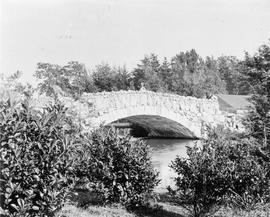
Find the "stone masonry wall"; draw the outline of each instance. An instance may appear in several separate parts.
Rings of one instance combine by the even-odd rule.
[[[220,122],[222,122],[222,116],[220,112],[217,98],[213,97],[212,99],[200,99],[193,97],[188,97],[165,93],[159,93],[148,91],[118,91],[116,92],[105,92],[90,94],[84,94],[81,99],[85,102],[92,105],[93,110],[95,111],[94,116],[91,120],[94,125],[102,123],[106,124],[121,118],[129,116],[142,114],[155,115],[159,115],[177,121],[194,132],[197,136],[201,137],[202,135],[204,125],[215,125]]]
[[[58,95],[60,101],[69,108],[69,114],[73,116],[76,121],[80,123],[83,127],[87,131],[99,126],[101,124],[107,124],[125,117],[137,115],[158,115],[176,121],[186,127],[199,137],[203,137],[206,129],[207,125],[213,126],[222,125],[231,129],[236,129],[236,117],[229,117],[221,113],[217,99],[214,95],[211,99],[200,99],[193,97],[188,97],[165,93],[158,93],[144,90],[142,91],[123,91],[111,92],[89,93],[84,93],[78,101],[68,97]],[[40,97],[36,99],[35,107],[44,107],[50,100],[48,98],[44,100]],[[47,98],[44,95],[43,98]]]

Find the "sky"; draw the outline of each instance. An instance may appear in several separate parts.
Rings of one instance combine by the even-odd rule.
[[[33,76],[38,62],[47,62],[62,65],[70,61],[78,61],[85,64],[88,69],[93,69],[97,64],[108,63],[114,66],[124,65],[130,70],[135,67],[144,56],[151,53],[157,54],[161,60],[165,57],[169,59],[178,53],[194,48],[202,57],[209,56],[232,55],[242,59],[245,51],[254,54],[260,45],[267,43],[270,38],[270,0],[142,0],[0,0],[0,72],[6,75],[22,70],[24,81],[35,82]]]

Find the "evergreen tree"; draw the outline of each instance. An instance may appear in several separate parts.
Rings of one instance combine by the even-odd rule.
[[[160,65],[159,75],[164,84],[164,91],[169,92],[172,90],[172,77],[173,73],[172,75],[171,63],[169,62],[168,61],[166,57],[165,57],[161,66]]]
[[[238,94],[240,93],[239,86],[240,78],[239,61],[236,57],[232,56],[222,56],[217,59],[218,66],[218,70],[222,80],[225,82],[226,86],[226,90],[228,93],[229,94]]]
[[[252,87],[253,92],[252,96],[250,100],[253,105],[253,107],[248,116],[248,125],[247,125],[250,130],[250,135],[255,138],[256,138],[258,142],[262,145],[264,149],[268,149],[270,154],[270,49],[269,45],[264,45],[259,48],[257,55],[256,53],[253,57],[246,56],[245,62],[248,69],[247,78]]]
[[[161,76],[161,67],[158,58],[158,56],[154,54],[150,54],[149,56],[145,56],[145,57],[142,61],[141,59],[141,64],[137,64],[137,68],[134,69],[133,74],[133,79],[134,85],[136,90],[139,90],[141,87],[143,83],[147,90],[156,91],[164,91],[165,87],[165,84]]]

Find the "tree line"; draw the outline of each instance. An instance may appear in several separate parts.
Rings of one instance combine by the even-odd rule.
[[[38,63],[35,77],[41,79],[39,86],[41,92],[51,96],[54,92],[53,88],[56,84],[66,93],[73,96],[81,95],[84,92],[88,93],[104,91],[133,90],[140,90],[142,86],[149,90],[157,92],[167,92],[187,96],[204,97],[208,97],[214,94],[226,94],[247,95],[253,93],[253,82],[248,79],[249,68],[256,63],[252,62],[256,55],[268,55],[269,45],[263,45],[258,50],[259,54],[251,55],[245,52],[245,58],[241,60],[233,56],[221,56],[217,58],[207,56],[206,58],[201,57],[194,49],[185,52],[181,52],[170,59],[165,58],[160,62],[158,55],[154,54],[146,55],[134,69],[130,71],[124,66],[113,67],[106,63],[99,64],[92,70],[86,69],[85,65],[76,61],[72,61],[63,66],[47,63]]]

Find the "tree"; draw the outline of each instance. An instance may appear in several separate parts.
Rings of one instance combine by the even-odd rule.
[[[182,79],[186,81],[193,81],[196,79],[200,79],[202,74],[200,73],[201,71],[200,70],[203,63],[203,60],[197,53],[193,48],[192,50],[184,52],[181,52],[174,57],[172,59],[172,68],[174,72],[178,74],[180,79]],[[196,83],[196,82],[197,81],[193,82]]]
[[[38,86],[40,90],[41,94],[46,92],[46,95],[51,96],[55,93],[54,86],[58,86],[66,93],[70,95],[75,96],[79,95],[84,92],[95,92],[96,89],[90,76],[84,64],[79,63],[75,61],[71,61],[73,62],[68,62],[68,64],[64,66],[60,66],[55,64],[45,63],[38,63],[37,69],[34,76],[41,80]]]
[[[171,166],[177,174],[175,180],[176,188],[168,188],[170,197],[173,202],[189,210],[193,216],[201,217],[204,216],[212,216],[210,212],[215,212],[219,207],[225,204],[234,207],[245,209],[254,209],[258,203],[265,203],[269,202],[270,196],[270,187],[269,164],[260,162],[257,156],[252,154],[255,150],[252,139],[248,138],[244,138],[232,132],[218,128],[209,131],[208,138],[201,141],[200,146],[188,147],[187,150],[188,158],[176,157]]]
[[[174,92],[180,95],[183,95],[194,96],[194,89],[197,83],[201,80],[203,75],[202,71],[203,65],[203,59],[198,55],[194,49],[190,50],[192,51],[181,52],[174,57],[173,56],[171,65],[172,71],[172,83],[171,88],[172,92]]]
[[[108,65],[110,64],[99,64],[101,65],[97,65],[92,75],[93,76],[93,80],[95,85],[96,86],[98,91],[112,91],[113,89],[114,82],[112,78],[113,78],[113,73],[112,68]]]
[[[210,88],[206,89],[205,88],[206,93],[215,94],[222,93],[226,93],[226,85],[224,81],[222,79],[220,73],[218,69],[218,64],[216,60],[212,57],[206,57],[205,64],[206,69],[205,70],[206,77],[204,83],[208,84],[207,86]]]
[[[232,56],[222,56],[217,59],[218,69],[220,75],[222,80],[224,80],[226,85],[226,91],[230,94],[238,94],[240,93],[240,89],[239,85],[241,77],[241,76],[239,68],[239,62],[240,62],[236,57]]]
[[[126,67],[118,67],[113,69],[114,73],[113,79],[114,81],[114,89],[119,90],[127,90],[131,88],[131,74],[127,71]]]
[[[172,89],[172,80],[173,82],[171,63],[169,62],[168,61],[166,57],[165,57],[163,61],[161,67],[160,65],[159,75],[161,79],[165,84],[164,89],[165,90],[168,92],[170,92]]]
[[[127,90],[130,88],[131,76],[131,75],[127,70],[125,67],[121,67],[115,68],[117,67],[112,67],[108,64],[101,64],[96,66],[96,68],[92,74],[94,83],[97,88],[98,91],[110,91]]]
[[[142,61],[141,59],[141,64],[137,64],[137,68],[134,69],[133,74],[133,80],[135,88],[135,89],[139,90],[140,88],[143,83],[146,88],[146,89],[154,91],[164,91],[165,87],[165,84],[160,75],[161,73],[161,68],[157,55],[153,54],[148,55],[150,56],[145,56],[145,57]]]
[[[182,52],[179,54],[172,58],[172,83],[171,87],[172,91],[177,93],[181,95],[187,95],[199,97],[203,97],[218,93],[225,93],[225,82],[221,78],[218,68],[216,60],[213,58],[208,57],[204,60],[203,58],[198,55],[194,49],[190,50],[192,51]]]
[[[260,144],[270,152],[270,49],[269,45],[262,45],[259,49],[257,53],[252,57],[247,55],[245,61],[246,66],[248,70],[247,73],[247,80],[251,86],[253,91],[252,96],[250,100],[252,102],[253,106],[248,116],[248,122],[247,126],[250,131],[249,132],[251,136],[257,139]]]

